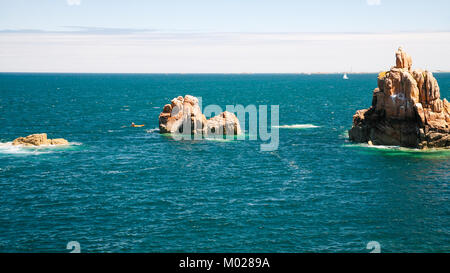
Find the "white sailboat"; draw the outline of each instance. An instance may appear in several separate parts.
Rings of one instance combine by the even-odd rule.
[[[348,80],[349,79],[346,72],[345,74],[344,72],[343,78],[344,80]]]

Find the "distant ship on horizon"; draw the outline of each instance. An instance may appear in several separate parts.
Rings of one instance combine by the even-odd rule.
[[[348,80],[349,79],[346,72],[345,74],[344,72],[343,78],[344,80]]]

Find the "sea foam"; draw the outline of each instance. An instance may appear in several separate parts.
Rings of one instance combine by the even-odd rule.
[[[12,142],[7,142],[3,143],[0,143],[0,154],[16,154],[35,155],[52,153],[56,151],[58,151],[65,150],[73,146],[77,146],[82,145],[82,143],[76,142],[70,142],[69,145],[48,145],[34,146],[12,145]]]
[[[424,149],[410,148],[398,146],[388,145],[370,145],[366,143],[353,143],[351,144],[347,144],[343,145],[344,147],[355,148],[363,148],[369,150],[382,152],[383,154],[392,155],[404,155],[424,157],[444,157],[446,158],[450,156],[450,150],[448,149],[437,148],[433,149]]]
[[[286,125],[274,126],[272,127],[283,129],[307,129],[314,128],[318,128],[321,126],[317,126],[312,124],[294,124],[292,125]]]
[[[148,133],[153,133],[161,131],[158,129],[160,128],[152,128],[154,129],[149,129],[145,131]]]

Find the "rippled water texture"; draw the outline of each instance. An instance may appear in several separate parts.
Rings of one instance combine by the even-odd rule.
[[[349,75],[351,80],[343,81],[341,75],[192,75],[0,74],[0,252],[68,252],[65,245],[70,241],[80,241],[82,252],[332,252],[368,252],[366,246],[369,241],[379,241],[382,252],[450,252],[450,230],[449,181],[450,153],[443,151],[424,152],[393,147],[371,147],[347,142],[346,130],[350,128],[355,110],[369,107],[376,84],[376,75]],[[203,106],[210,104],[280,105],[280,146],[276,152],[260,152],[260,141],[174,141],[170,136],[158,134],[158,116],[163,106],[174,97],[185,94],[203,97]],[[17,148],[7,144],[17,137],[46,131],[50,138],[67,138],[72,145],[63,147]],[[436,74],[443,96],[449,98],[450,74]],[[132,121],[146,126],[142,128],[128,128]]]

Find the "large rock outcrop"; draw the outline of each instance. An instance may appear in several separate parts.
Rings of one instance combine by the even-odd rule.
[[[238,135],[242,133],[239,121],[233,113],[228,112],[224,112],[207,120],[205,116],[201,111],[198,100],[195,96],[187,95],[183,98],[182,96],[172,99],[171,104],[166,104],[159,116],[159,123],[160,133],[178,133],[196,135]]]
[[[20,137],[13,140],[12,145],[34,146],[49,145],[67,145],[70,143],[66,140],[61,138],[55,139],[49,139],[48,140],[46,132],[41,134],[33,134],[26,137]]]
[[[353,126],[349,133],[350,140],[357,142],[367,142],[376,145],[395,145],[416,148],[450,148],[450,104],[446,99],[440,100],[440,91],[437,81],[433,76],[431,72],[418,69],[412,70],[412,58],[400,47],[396,54],[396,66],[385,72],[381,72],[378,77],[378,87],[373,91],[372,106],[367,109],[357,111],[353,118]]]

